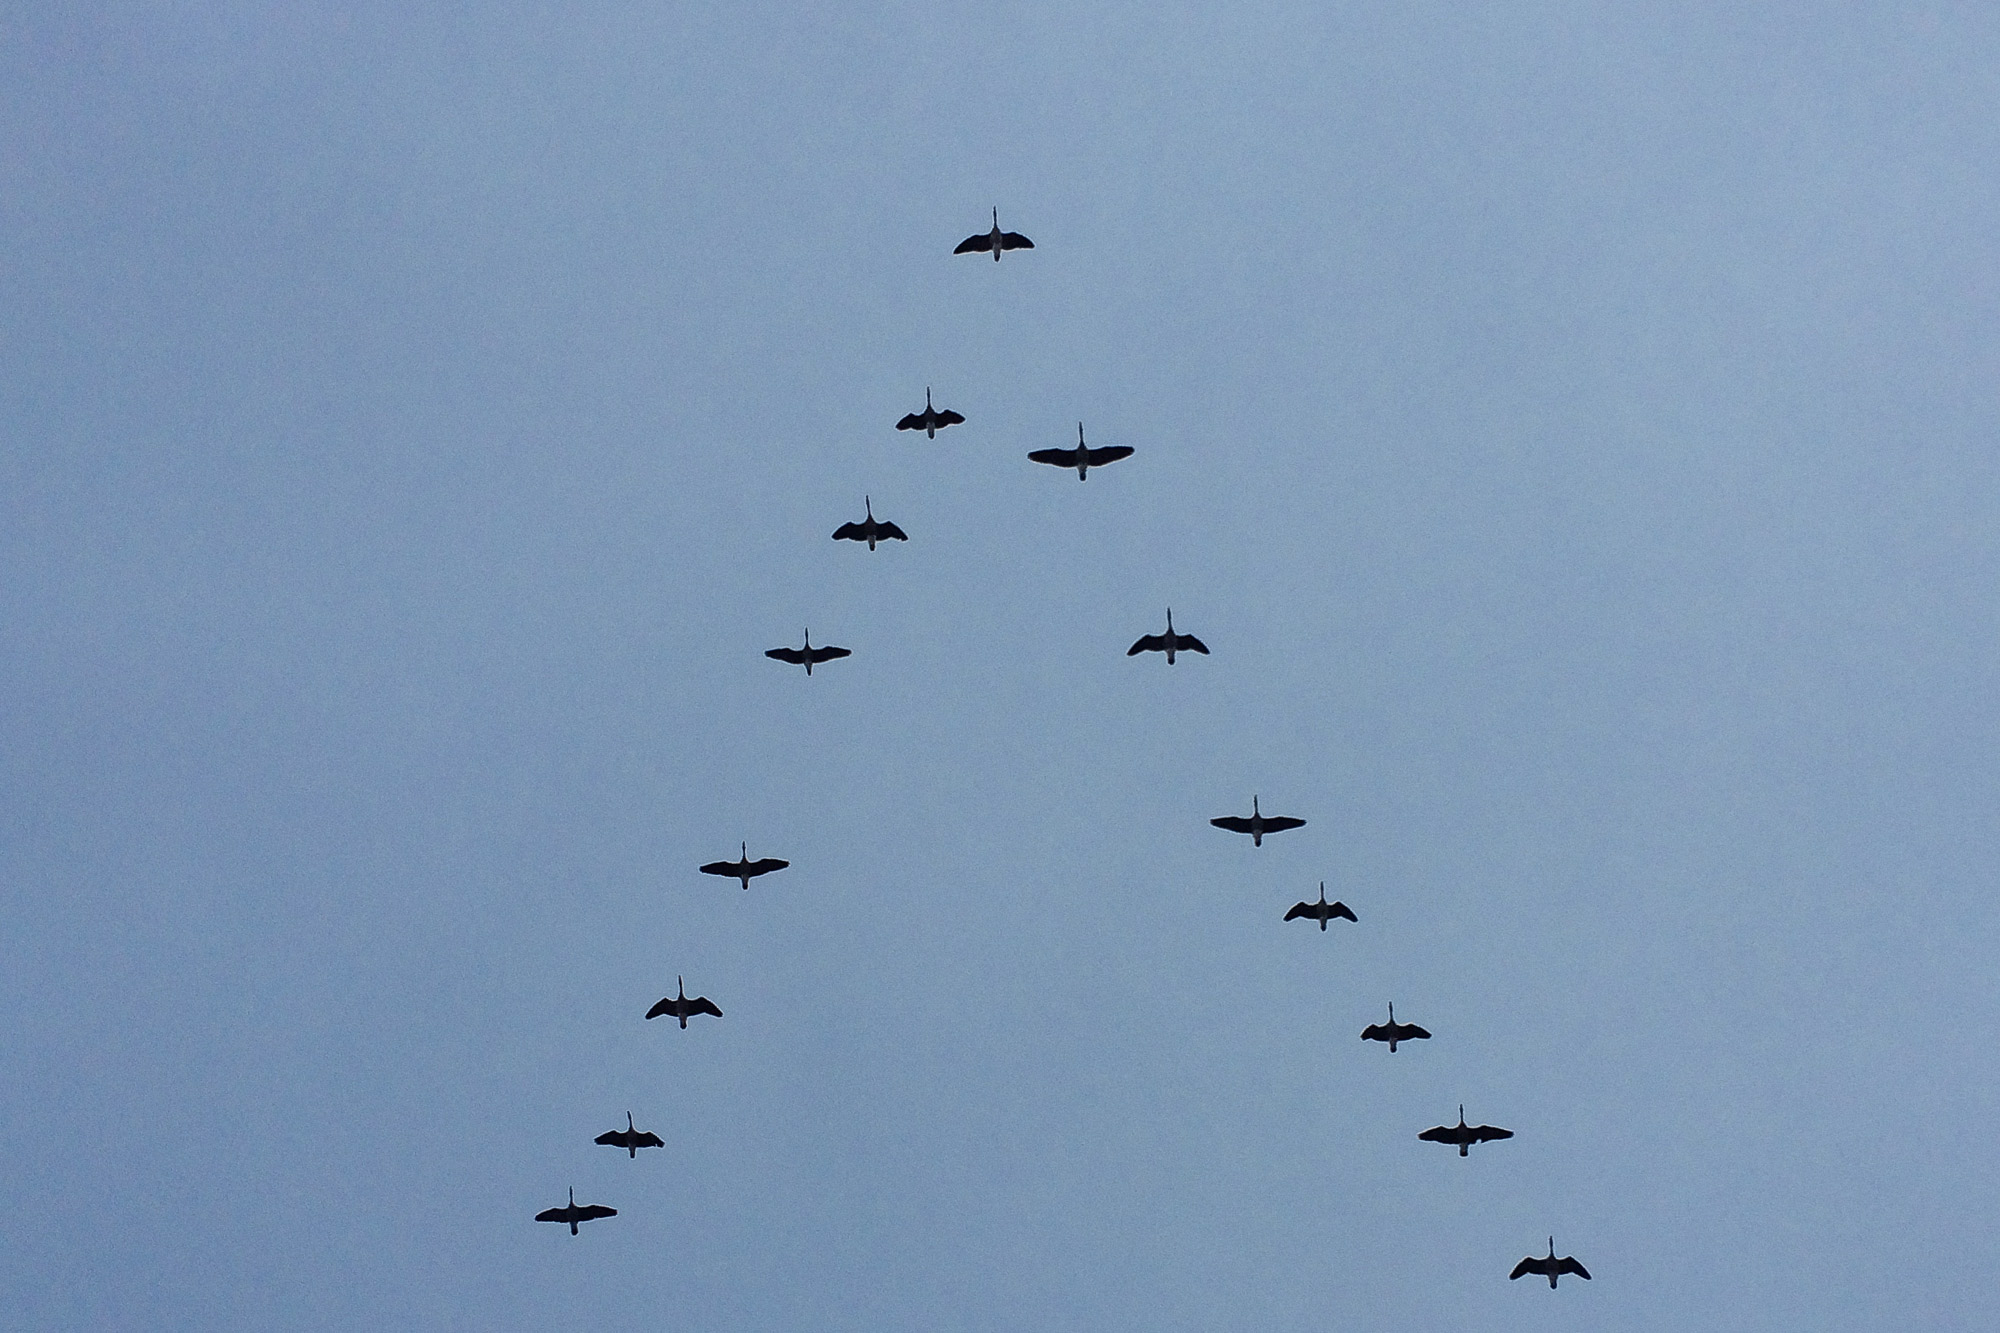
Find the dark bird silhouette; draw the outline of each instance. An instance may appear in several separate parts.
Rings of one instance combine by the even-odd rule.
[[[1413,1024],[1400,1024],[1395,1020],[1392,1002],[1389,1006],[1389,1022],[1385,1025],[1371,1025],[1364,1029],[1360,1039],[1387,1042],[1390,1050],[1393,1054],[1399,1042],[1420,1039],[1429,1039],[1432,1035],[1428,1030]]]
[[[1320,885],[1320,895],[1317,903],[1300,902],[1290,909],[1283,920],[1288,922],[1299,918],[1316,919],[1319,923],[1319,928],[1324,932],[1330,919],[1339,918],[1358,923],[1358,918],[1344,903],[1336,901],[1330,904],[1326,901],[1324,893],[1324,881]]]
[[[872,515],[872,501],[865,496],[866,519],[861,523],[848,522],[840,526],[831,537],[836,540],[865,541],[871,551],[875,549],[878,541],[885,540],[907,541],[907,535],[896,525],[891,522],[875,520]]]
[[[1164,635],[1146,635],[1139,638],[1128,650],[1128,657],[1144,652],[1158,651],[1164,652],[1169,666],[1174,663],[1177,652],[1192,652],[1208,655],[1210,650],[1195,636],[1176,633],[1173,626],[1170,607],[1167,613],[1167,629]]]
[[[948,409],[940,411],[932,407],[930,387],[926,388],[926,406],[923,412],[907,414],[898,421],[896,428],[900,430],[924,430],[929,438],[934,440],[938,429],[964,422],[965,418],[956,412]]]
[[[999,260],[1003,251],[1034,248],[1033,242],[1019,233],[1001,231],[997,219],[997,205],[993,211],[993,225],[990,232],[975,234],[967,238],[956,247],[953,254],[961,254],[991,251],[995,262]]]
[[[569,1202],[567,1206],[548,1209],[536,1214],[536,1222],[547,1222],[567,1223],[573,1235],[579,1234],[579,1222],[615,1216],[618,1210],[602,1205],[575,1205],[574,1192],[571,1186],[569,1193]]]
[[[748,890],[750,879],[786,868],[791,864],[785,860],[766,857],[753,862],[747,856],[747,843],[740,844],[743,858],[736,862],[720,861],[704,864],[699,867],[700,872],[718,876],[740,878],[743,889]]]
[[[704,996],[689,998],[684,995],[684,981],[677,977],[680,993],[675,997],[663,997],[645,1014],[648,1020],[664,1015],[676,1017],[683,1031],[687,1028],[689,1017],[702,1014],[721,1017],[723,1012]]]
[[[787,647],[766,650],[765,654],[768,658],[795,665],[804,664],[807,676],[811,676],[813,665],[850,656],[851,650],[841,647],[830,646],[815,648],[809,642],[809,628],[805,631],[804,646],[800,650]]]
[[[631,1159],[636,1159],[636,1151],[642,1147],[665,1147],[664,1142],[654,1133],[637,1131],[633,1124],[632,1115],[628,1110],[628,1127],[626,1131],[612,1130],[596,1136],[594,1142],[599,1145],[626,1148]]]
[[[1469,1156],[1469,1146],[1474,1143],[1506,1139],[1514,1137],[1511,1130],[1490,1126],[1468,1126],[1465,1121],[1462,1104],[1459,1123],[1455,1126],[1438,1126],[1422,1132],[1417,1136],[1423,1141],[1457,1145],[1461,1157]]]
[[[1045,449],[1033,451],[1027,456],[1033,461],[1063,468],[1076,467],[1080,479],[1087,480],[1087,468],[1102,466],[1130,456],[1135,451],[1129,446],[1111,446],[1092,449],[1085,446],[1082,423],[1079,423],[1079,445],[1073,449]]]
[[[1267,833],[1273,833],[1303,826],[1307,822],[1301,818],[1277,816],[1267,817],[1260,814],[1257,797],[1253,795],[1253,814],[1249,817],[1230,816],[1211,819],[1211,825],[1233,832],[1248,834],[1253,837],[1253,846],[1261,846],[1262,837]]]
[[[1510,1281],[1529,1274],[1547,1277],[1552,1290],[1557,1288],[1559,1275],[1572,1274],[1591,1281],[1591,1276],[1581,1263],[1573,1257],[1557,1258],[1554,1254],[1552,1235],[1549,1240],[1549,1255],[1545,1258],[1530,1256],[1521,1260],[1510,1274]]]

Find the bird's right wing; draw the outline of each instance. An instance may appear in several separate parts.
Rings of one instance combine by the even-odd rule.
[[[1508,1276],[1513,1280],[1529,1274],[1540,1274],[1539,1261],[1533,1258],[1524,1258]]]
[[[849,540],[864,541],[868,538],[861,524],[849,522],[843,524],[832,535],[832,539],[839,540]]]
[[[1227,817],[1214,818],[1210,821],[1213,826],[1237,833],[1249,833],[1251,829],[1250,819],[1242,817],[1231,816]]]
[[[962,254],[989,251],[992,247],[992,238],[990,232],[969,236],[954,249],[953,254]]]
[[[543,1211],[537,1214],[535,1220],[539,1222],[561,1222],[567,1220],[563,1215],[565,1210],[560,1207]]]
[[[1066,468],[1076,466],[1076,451],[1069,449],[1043,449],[1031,452],[1028,456],[1031,461]]]
[[[612,1130],[600,1135],[593,1140],[595,1144],[608,1146],[625,1146],[624,1139],[625,1131]]]
[[[1358,924],[1358,919],[1352,911],[1344,903],[1336,902],[1330,905],[1329,914],[1334,917],[1342,918]]]
[[[673,1013],[677,997],[664,997],[647,1012],[645,1017],[649,1020],[664,1014],[669,1016]]]
[[[765,655],[769,658],[790,664],[798,665],[807,661],[803,651],[787,648],[778,648],[765,651]]]
[[[1454,1143],[1453,1134],[1455,1126],[1439,1126],[1422,1132],[1418,1136],[1421,1141],[1440,1143]]]
[[[896,430],[917,430],[924,429],[925,424],[924,419],[920,414],[913,413],[907,414],[896,423]]]
[[[1384,1026],[1371,1024],[1362,1031],[1361,1040],[1389,1040],[1390,1036],[1388,1031]]]
[[[1284,918],[1285,922],[1304,917],[1310,917],[1314,916],[1313,909],[1317,904],[1311,904],[1301,901],[1288,911]]]
[[[691,1003],[692,1012],[707,1014],[712,1016],[721,1017],[723,1012],[712,1002],[705,997],[696,997]]]
[[[737,877],[736,863],[720,861],[701,865],[698,870],[703,873],[725,877]]]
[[[1165,645],[1163,636],[1146,635],[1138,639],[1128,650],[1127,656],[1137,655],[1142,652],[1153,651],[1164,651]]]
[[[1099,466],[1131,456],[1135,450],[1129,446],[1109,446],[1087,449],[1087,461],[1090,466]]]

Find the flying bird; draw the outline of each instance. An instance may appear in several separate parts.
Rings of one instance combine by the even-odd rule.
[[[1469,1156],[1469,1145],[1476,1143],[1513,1138],[1513,1131],[1491,1126],[1470,1126],[1465,1123],[1463,1105],[1461,1105],[1459,1123],[1455,1126],[1438,1126],[1422,1132],[1417,1136],[1423,1141],[1457,1145],[1461,1157]]]
[[[955,424],[962,424],[966,418],[956,412],[948,409],[939,411],[932,406],[930,387],[926,388],[926,406],[923,412],[907,414],[898,421],[896,428],[900,430],[924,430],[929,438],[934,440],[937,430]]]
[[[663,1015],[676,1017],[684,1031],[688,1026],[689,1016],[704,1014],[721,1017],[723,1012],[704,996],[689,998],[684,995],[684,982],[678,977],[679,993],[676,997],[665,997],[652,1006],[646,1015],[647,1020]]]
[[[1248,834],[1253,837],[1253,846],[1261,846],[1262,837],[1267,833],[1273,833],[1303,826],[1307,822],[1301,818],[1278,816],[1266,817],[1261,815],[1257,797],[1253,795],[1253,814],[1249,817],[1230,816],[1211,819],[1211,825],[1233,832]]]
[[[840,526],[831,537],[836,540],[865,541],[871,551],[875,549],[878,541],[885,540],[907,541],[907,535],[896,525],[891,522],[875,520],[872,515],[872,500],[865,496],[866,519],[861,523],[848,522]]]
[[[765,857],[753,862],[747,856],[747,843],[741,844],[742,858],[738,862],[720,861],[705,864],[699,867],[700,872],[718,876],[740,878],[743,889],[748,890],[750,879],[786,868],[791,864],[787,860]]]
[[[1371,1025],[1362,1032],[1361,1039],[1387,1042],[1391,1053],[1395,1052],[1398,1042],[1419,1039],[1429,1039],[1432,1035],[1428,1030],[1413,1024],[1400,1024],[1395,1020],[1392,1002],[1389,1006],[1389,1022],[1385,1025]]]
[[[574,1192],[571,1186],[568,1206],[548,1209],[536,1214],[536,1222],[547,1222],[567,1223],[573,1235],[579,1234],[579,1222],[615,1216],[618,1210],[602,1205],[577,1205],[574,1200]]]
[[[990,232],[975,234],[962,241],[954,250],[954,254],[974,253],[991,251],[994,260],[998,262],[1003,251],[1034,248],[1033,242],[1019,233],[1001,231],[997,219],[997,205],[993,210],[993,225]]]
[[[1079,445],[1073,449],[1045,449],[1033,451],[1027,456],[1033,461],[1063,468],[1076,468],[1080,479],[1087,480],[1087,468],[1102,466],[1130,456],[1134,451],[1130,446],[1111,446],[1092,449],[1085,446],[1082,423],[1079,423]]]
[[[1290,909],[1283,920],[1288,922],[1300,918],[1316,919],[1322,932],[1327,930],[1328,921],[1333,918],[1339,918],[1358,923],[1358,918],[1344,903],[1337,901],[1330,904],[1325,900],[1323,880],[1320,884],[1320,895],[1317,903],[1300,902]]]
[[[1557,1289],[1559,1275],[1573,1274],[1591,1281],[1591,1276],[1581,1263],[1572,1257],[1557,1258],[1554,1254],[1552,1235],[1549,1240],[1549,1253],[1547,1257],[1528,1257],[1521,1260],[1510,1274],[1510,1281],[1528,1274],[1547,1276],[1551,1289]]]
[[[1128,657],[1144,652],[1163,651],[1170,666],[1174,663],[1177,652],[1195,652],[1207,656],[1210,650],[1195,636],[1175,633],[1171,617],[1171,608],[1167,610],[1167,629],[1164,635],[1146,635],[1139,638],[1128,650]]]
[[[628,1110],[628,1128],[624,1131],[614,1130],[606,1132],[596,1137],[594,1142],[599,1145],[627,1148],[630,1158],[635,1159],[637,1150],[643,1147],[665,1147],[663,1140],[651,1132],[637,1131],[633,1124],[632,1115]]]
[[[804,647],[799,650],[787,647],[766,650],[765,655],[769,658],[790,664],[805,666],[806,674],[811,676],[813,665],[850,656],[851,650],[841,647],[830,646],[815,648],[809,643],[809,628],[805,631]]]

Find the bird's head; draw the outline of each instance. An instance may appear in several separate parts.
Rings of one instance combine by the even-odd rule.
[[[632,1113],[628,1109],[628,1132],[633,1132],[635,1129]]]

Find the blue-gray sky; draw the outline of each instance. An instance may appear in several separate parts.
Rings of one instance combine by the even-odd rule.
[[[22,1328],[1407,1329],[1981,1329],[2000,1318],[1996,632],[2000,619],[1998,13],[1976,5],[677,4],[23,7],[0,19],[0,928],[2,1323]],[[1519,1135],[1463,1160],[1414,1136],[1463,1104]],[[1252,796],[1312,822],[1257,849],[1206,824]],[[1080,484],[1024,457],[1072,436],[1138,451]],[[1597,1278],[1553,1292],[1505,1273],[1553,1233]],[[680,973],[727,1012],[686,1032],[640,1017]],[[745,841],[794,865],[745,892],[693,869]],[[1038,247],[1000,263],[948,253],[994,207]],[[827,540],[867,494],[912,540],[874,553]],[[760,656],[806,628],[856,654],[809,679]],[[576,1238],[528,1220],[570,1187],[622,1211]],[[969,420],[932,443],[889,428],[929,386]],[[1213,657],[1125,659],[1169,606]],[[1325,934],[1278,918],[1322,880],[1362,918]],[[589,1141],[631,1109],[670,1145],[634,1163]],[[1389,1002],[1437,1036],[1392,1055],[1355,1037]]]

